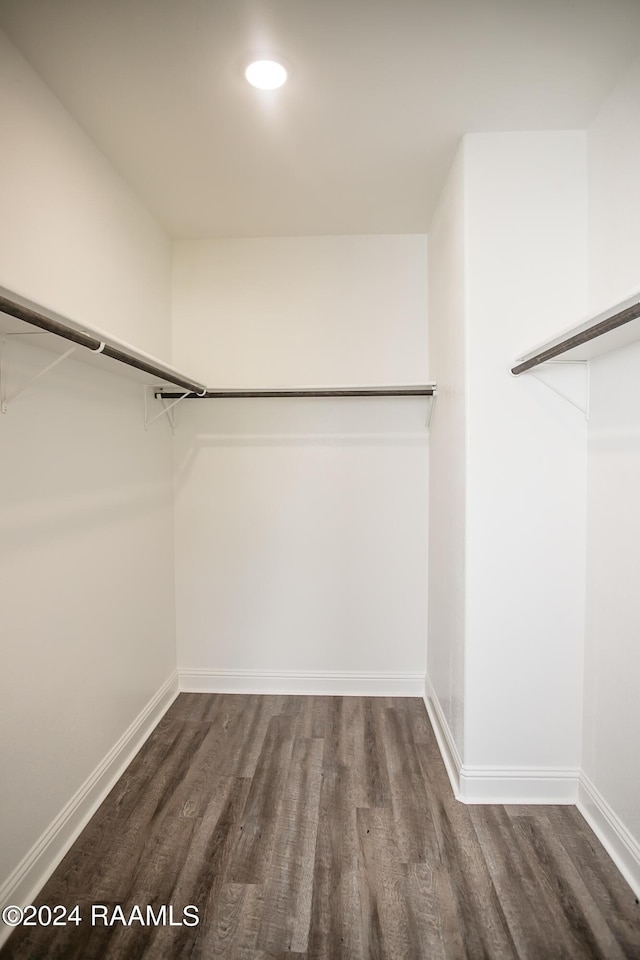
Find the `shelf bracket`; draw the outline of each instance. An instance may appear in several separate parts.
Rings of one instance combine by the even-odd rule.
[[[154,387],[144,386],[144,416],[145,430],[148,430],[152,423],[165,416],[169,422],[172,432],[175,432],[176,427],[175,414],[174,408],[188,396],[190,395],[191,391],[186,391],[171,403],[167,405],[166,401],[161,396],[158,387]],[[162,400],[163,410],[152,417],[149,417],[148,400],[148,392],[151,388],[154,392],[154,398]]]
[[[77,350],[77,345],[74,345],[65,352],[57,357],[21,386],[10,394],[5,393],[6,383],[6,378],[4,374],[3,363],[5,359],[5,355],[7,340],[5,335],[0,344],[0,412],[4,414],[8,412],[9,405],[22,393],[73,354]]]
[[[545,363],[540,365],[542,368],[556,366],[578,366],[582,367],[585,373],[584,384],[583,388],[584,392],[584,398],[582,403],[577,401],[562,390],[530,369],[528,373],[545,386],[581,412],[587,421],[589,420],[590,408],[590,366],[589,361],[585,360],[581,361],[561,360],[550,360]]]
[[[434,387],[434,390],[430,398],[430,399],[427,417],[425,424],[427,431],[430,430],[434,407],[437,394],[437,390]]]

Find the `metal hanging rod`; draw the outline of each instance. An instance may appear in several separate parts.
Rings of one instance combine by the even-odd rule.
[[[0,311],[40,329],[144,372],[156,379],[182,388],[181,393],[158,387],[155,392],[155,397],[162,400],[254,398],[296,397],[436,397],[436,384],[332,387],[314,387],[238,389],[222,389],[210,388],[185,376],[150,356],[133,349],[111,337],[103,337],[99,331],[88,331],[75,325],[56,314],[0,288]]]
[[[0,291],[0,311],[10,315],[31,325],[77,344],[95,353],[100,353],[124,364],[142,371],[157,379],[163,380],[181,387],[196,394],[202,394],[206,390],[205,386],[181,374],[149,356],[131,351],[123,344],[115,344],[114,339],[104,340],[85,331],[80,330],[65,322],[63,318],[43,312],[41,307],[37,309]]]
[[[205,393],[199,394],[192,392],[186,395],[184,399],[219,399],[242,398],[275,398],[290,397],[294,398],[317,397],[323,398],[340,397],[432,397],[436,395],[436,384],[428,384],[416,386],[367,386],[359,387],[289,388],[241,389],[208,389]],[[165,400],[181,398],[182,394],[162,390],[155,393],[155,398]]]
[[[512,374],[517,375],[548,361],[595,339],[613,331],[640,317],[640,294],[637,294],[612,309],[598,315],[593,319],[569,332],[565,336],[552,341],[542,347],[537,351],[522,357],[519,361],[511,370]]]

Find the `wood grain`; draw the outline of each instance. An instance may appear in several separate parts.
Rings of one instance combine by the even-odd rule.
[[[36,904],[79,906],[84,920],[79,926],[17,928],[0,953],[1,960],[280,960],[610,960],[640,959],[640,905],[578,812],[572,807],[465,806],[454,799],[423,704],[419,699],[259,696],[183,694],[178,698],[42,890]],[[108,910],[171,906],[178,921],[189,903],[198,907],[199,925],[89,924],[91,905],[99,903]]]

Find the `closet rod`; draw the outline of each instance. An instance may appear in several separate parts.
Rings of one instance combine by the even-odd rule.
[[[0,311],[55,335],[80,345],[95,353],[99,353],[110,358],[149,374],[153,377],[181,387],[196,394],[205,392],[205,386],[178,373],[173,372],[171,368],[154,362],[153,358],[145,358],[128,351],[125,347],[112,345],[86,332],[78,330],[67,324],[61,319],[49,316],[5,295],[0,292]]]
[[[603,319],[596,317],[594,322],[539,351],[524,358],[511,369],[512,374],[517,375],[614,330],[640,317],[640,301],[636,295],[633,303],[613,314],[605,315]]]
[[[436,390],[435,384],[430,384],[421,386],[349,387],[301,388],[229,389],[209,389],[204,394],[189,393],[184,399],[217,399],[240,398],[272,398],[291,397],[295,398],[314,397],[398,397],[435,396]],[[173,392],[157,391],[155,397],[161,399],[176,399],[183,395]]]

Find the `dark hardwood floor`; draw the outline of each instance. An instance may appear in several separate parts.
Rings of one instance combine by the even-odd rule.
[[[76,906],[83,921],[75,926],[17,928],[1,952],[2,960],[116,960],[176,960],[180,958],[355,960],[558,960],[640,958],[640,905],[577,811],[571,807],[466,806],[454,800],[423,703],[418,699],[250,696],[184,694],[179,697],[41,892],[37,904]],[[135,905],[161,919],[161,906],[174,907],[165,925],[142,925],[132,911]],[[198,908],[198,926],[179,925],[189,904]],[[101,905],[97,925],[91,925],[91,907]]]

